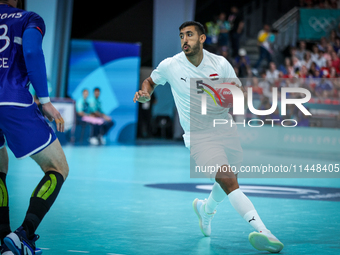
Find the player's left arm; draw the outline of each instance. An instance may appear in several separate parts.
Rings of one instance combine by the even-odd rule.
[[[55,120],[56,122],[57,130],[60,132],[64,132],[64,121],[61,115],[57,109],[51,104],[48,92],[47,79],[45,62],[44,55],[42,49],[42,35],[40,30],[36,28],[27,28],[24,32],[22,41],[24,57],[29,79],[32,85],[35,90],[40,102],[42,106],[43,111],[46,117],[51,121]]]

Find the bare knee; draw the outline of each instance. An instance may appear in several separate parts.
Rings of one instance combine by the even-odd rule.
[[[63,175],[65,181],[68,176],[69,172],[69,167],[66,161],[66,168],[64,170],[64,174]]]
[[[31,156],[38,164],[45,173],[50,171],[54,171],[59,173],[64,177],[64,181],[67,177],[69,172],[69,168],[66,159],[65,155],[62,149],[58,140],[55,140],[52,144],[47,147],[42,151],[36,154]]]
[[[42,169],[44,173],[51,171],[57,172],[61,174],[63,177],[65,181],[68,176],[69,172],[69,167],[66,161],[61,164],[57,165],[49,165],[41,166]]]
[[[69,172],[69,168],[68,164],[66,160],[66,157],[62,162],[62,163],[57,170],[60,174],[61,173],[64,178],[65,181],[68,176]]]
[[[63,177],[65,181],[67,177],[69,172],[69,167],[67,163],[66,158],[54,157],[56,158],[49,157],[51,158],[46,158],[43,160],[41,160],[37,158],[34,156],[31,157],[38,163],[38,164],[44,173],[51,172],[51,171],[59,173],[63,176]]]
[[[219,170],[216,175],[215,180],[221,186],[224,191],[228,194],[234,190],[239,188],[237,177],[230,169],[227,165],[225,165],[220,168],[223,168]]]
[[[64,180],[65,181],[68,176],[69,172],[69,168],[67,162],[66,163],[63,167],[64,168],[58,169],[55,170],[58,172],[63,176]]]

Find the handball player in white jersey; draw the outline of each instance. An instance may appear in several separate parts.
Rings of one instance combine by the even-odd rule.
[[[200,108],[199,101],[195,102],[191,96],[195,94],[190,85],[190,78],[196,78],[209,79],[211,85],[229,81],[240,87],[241,83],[236,76],[233,68],[225,58],[211,53],[203,49],[203,44],[206,38],[204,28],[199,22],[189,21],[184,23],[179,27],[182,52],[162,61],[149,77],[143,81],[141,90],[135,93],[134,102],[144,103],[148,101],[157,85],[163,85],[168,82],[170,84],[175,103],[179,114],[180,122],[185,132],[184,137],[185,144],[190,150],[191,155],[198,166],[221,166],[219,171],[210,173],[208,177],[213,178],[215,182],[207,200],[194,199],[193,207],[199,219],[199,225],[202,232],[205,236],[211,236],[211,221],[216,213],[216,207],[228,196],[230,203],[234,208],[256,231],[249,234],[249,240],[255,249],[273,252],[280,252],[284,246],[265,226],[251,202],[240,189],[237,179],[237,171],[232,171],[230,167],[239,168],[242,162],[243,154],[237,132],[236,126],[222,125],[226,127],[217,131],[200,119],[201,114],[194,110]],[[212,107],[208,105],[209,118],[221,119],[232,118],[228,113],[229,109],[220,106]],[[196,103],[197,107],[191,107]]]

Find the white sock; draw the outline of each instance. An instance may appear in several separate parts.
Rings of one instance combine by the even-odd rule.
[[[207,202],[205,208],[206,213],[213,213],[219,204],[220,203],[223,201],[226,196],[227,196],[225,192],[216,181],[213,186],[212,190],[207,200]]]
[[[258,214],[254,207],[252,203],[249,199],[240,189],[237,189],[229,193],[228,197],[230,201],[230,202],[234,208],[241,216],[243,218],[256,230],[259,232],[262,231],[268,231]]]

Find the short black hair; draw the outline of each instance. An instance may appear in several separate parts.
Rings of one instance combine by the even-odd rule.
[[[101,88],[98,87],[94,88],[94,91],[100,91],[100,89]]]
[[[205,34],[205,30],[203,25],[201,23],[194,21],[188,21],[184,22],[179,28],[179,32],[180,31],[184,28],[190,26],[195,26],[196,30],[197,31],[199,35]]]

